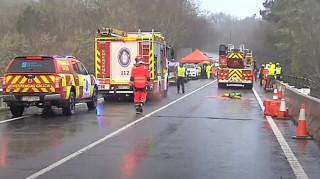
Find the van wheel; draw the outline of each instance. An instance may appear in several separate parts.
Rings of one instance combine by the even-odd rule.
[[[98,98],[98,92],[97,88],[94,88],[93,94],[90,102],[87,102],[87,106],[89,110],[93,110],[96,109]]]
[[[13,117],[21,117],[24,111],[25,107],[26,106],[19,106],[11,105],[10,108],[11,114],[12,112]]]
[[[69,99],[65,102],[63,103],[62,107],[62,111],[64,115],[68,115],[69,116],[74,114],[75,112],[75,96],[73,91],[71,91],[70,94]]]

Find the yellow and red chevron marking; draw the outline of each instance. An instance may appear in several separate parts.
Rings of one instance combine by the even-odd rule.
[[[233,69],[229,69],[229,73],[228,78],[229,81],[241,81],[243,80],[242,77],[243,79],[242,74],[242,70]]]
[[[97,48],[97,44],[95,49],[95,52],[96,56],[95,54],[95,63],[96,61],[95,65],[96,69],[95,69],[97,74],[95,75],[101,74],[101,60],[100,56],[101,58],[101,53],[100,52]]]
[[[26,78],[25,75],[10,75],[6,77],[6,92],[28,93],[47,92],[55,92],[54,83],[56,78],[52,75],[37,75],[33,78]]]
[[[152,41],[151,43],[151,48],[149,52],[149,65],[150,79],[155,79],[154,68],[155,68],[154,59],[154,53],[153,55],[154,49],[154,45]]]
[[[240,53],[230,53],[229,55],[228,53],[228,58],[230,59],[234,58],[239,59],[241,59],[245,57]]]

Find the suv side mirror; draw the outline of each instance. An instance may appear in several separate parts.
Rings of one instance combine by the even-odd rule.
[[[91,69],[87,72],[91,75],[94,75],[94,70]]]

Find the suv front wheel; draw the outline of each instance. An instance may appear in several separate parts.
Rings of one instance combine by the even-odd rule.
[[[62,104],[62,111],[64,115],[68,115],[69,116],[74,114],[75,112],[75,96],[73,91],[71,91],[70,94],[69,99],[65,102]]]
[[[12,105],[10,107],[11,114],[12,112],[13,117],[21,117],[24,111],[25,107],[26,106],[22,106]]]
[[[90,102],[87,102],[87,106],[89,110],[92,110],[96,109],[98,98],[98,92],[97,88],[94,88],[94,89],[91,100]]]

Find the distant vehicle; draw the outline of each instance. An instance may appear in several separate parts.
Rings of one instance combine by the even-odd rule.
[[[179,64],[179,62],[169,62],[168,67],[169,70],[168,71],[169,75],[168,73],[168,80],[170,84],[176,84],[177,82],[177,67]]]
[[[228,46],[224,45],[220,45],[219,48],[219,69],[217,73],[218,88],[222,88],[227,86],[228,85],[243,85],[245,88],[252,89],[254,80],[254,70],[252,61],[253,59],[252,53],[250,52],[247,58],[247,54],[246,52],[250,51],[244,49],[244,44],[241,44],[239,49],[235,49],[233,44],[228,44]]]
[[[80,102],[86,102],[89,110],[96,109],[97,103],[98,89],[93,74],[89,74],[84,65],[73,56],[23,56],[12,59],[8,65],[2,78],[2,92],[4,101],[10,106],[11,113],[15,117],[19,117],[23,114],[25,107],[34,106],[47,109],[53,106],[61,107],[64,115],[73,115],[75,111],[75,103]]]
[[[198,71],[198,66],[196,64],[186,63],[188,64],[184,64],[184,66],[186,69],[187,77],[190,79],[199,79],[200,75]]]

